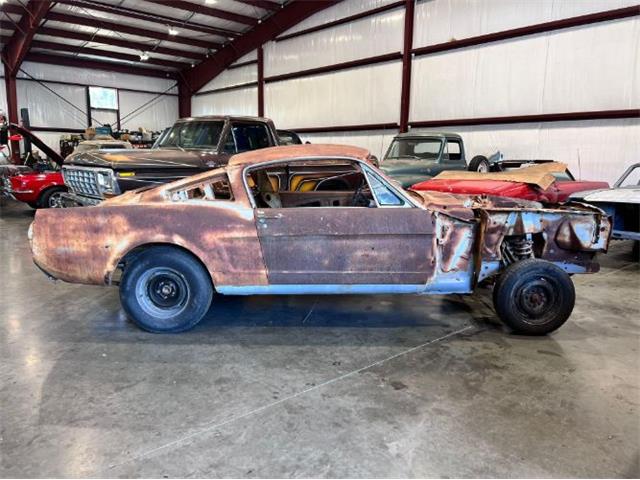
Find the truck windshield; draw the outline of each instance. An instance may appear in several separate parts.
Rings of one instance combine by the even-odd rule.
[[[190,121],[175,124],[167,134],[162,138],[156,147],[163,148],[196,149],[216,149],[225,123],[221,121]]]
[[[439,158],[442,148],[443,143],[441,139],[431,138],[402,138],[400,139],[395,139],[389,149],[386,159],[398,159],[435,160]]]

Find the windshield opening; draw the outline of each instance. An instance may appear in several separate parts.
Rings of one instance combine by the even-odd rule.
[[[419,139],[415,138],[394,139],[388,153],[386,159],[401,159],[428,160],[434,160],[439,159],[443,144],[442,139],[430,138]]]
[[[156,147],[163,148],[196,149],[215,149],[219,142],[224,125],[223,121],[191,121],[178,123],[172,127],[168,133],[162,138]]]
[[[640,166],[634,166],[627,170],[623,175],[616,183],[615,187],[635,187],[640,186]]]

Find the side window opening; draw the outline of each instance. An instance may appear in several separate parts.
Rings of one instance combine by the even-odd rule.
[[[299,161],[248,170],[246,175],[247,185],[254,200],[255,205],[260,208],[340,207],[376,207],[367,178],[358,164],[346,161],[330,161],[324,164],[308,163]]]
[[[462,160],[462,155],[460,142],[453,140],[448,140],[446,144],[447,148],[446,155],[449,161],[458,161]]]
[[[237,153],[264,148],[272,146],[269,131],[266,124],[261,123],[233,123],[231,129],[233,138],[226,140],[229,141],[235,141],[235,149]]]
[[[230,154],[234,154],[238,152],[237,151],[234,139],[233,132],[230,131],[227,136],[223,149],[224,153]]]
[[[233,201],[233,196],[229,182],[226,174],[222,174],[207,180],[204,182],[192,185],[183,189],[175,191],[171,193],[171,200],[176,202],[180,201],[195,200],[214,200]]]

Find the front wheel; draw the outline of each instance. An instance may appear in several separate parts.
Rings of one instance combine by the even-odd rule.
[[[208,272],[196,258],[187,252],[171,247],[153,247],[140,253],[125,267],[120,288],[120,297],[123,308],[136,325],[145,330],[156,333],[175,333],[187,330],[199,323],[210,307],[213,294],[213,288]]]
[[[66,189],[62,187],[53,187],[48,189],[43,192],[38,200],[37,208],[63,208],[63,195],[66,191]]]
[[[502,321],[517,333],[529,335],[545,335],[555,330],[564,324],[571,314],[575,303],[575,289],[570,277],[566,272],[552,263],[537,259],[527,259],[510,265],[499,277],[494,288],[493,299],[495,310]]]

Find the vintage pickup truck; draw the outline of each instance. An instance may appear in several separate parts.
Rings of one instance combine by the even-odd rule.
[[[279,145],[278,136],[273,122],[269,119],[253,117],[206,116],[181,119],[162,135],[154,148],[147,150],[133,150],[113,152],[84,152],[74,153],[65,159],[62,171],[69,192],[64,194],[65,206],[95,205],[105,199],[139,187],[162,184],[225,165],[231,156],[241,152]]]
[[[128,192],[90,208],[38,210],[29,232],[34,261],[49,277],[75,283],[120,285],[120,298],[125,311],[140,328],[155,332],[177,332],[192,328],[204,317],[216,293],[228,295],[276,294],[375,294],[380,293],[469,294],[481,283],[496,278],[493,301],[499,317],[516,332],[543,335],[561,326],[572,313],[576,294],[569,274],[598,272],[595,254],[607,250],[611,229],[609,218],[599,209],[578,203],[545,210],[540,203],[502,198],[469,198],[440,193],[404,191],[371,163],[368,150],[336,145],[294,145],[255,151],[233,156],[227,166],[155,188]],[[348,176],[349,181],[334,184],[333,190],[318,188],[325,180]],[[538,181],[549,181],[544,173]]]
[[[488,172],[491,166],[491,161],[486,156],[476,155],[467,163],[464,143],[462,137],[456,133],[434,132],[421,133],[410,132],[396,135],[380,163],[380,168],[388,175],[396,180],[405,188],[435,176],[444,171],[457,170]]]

